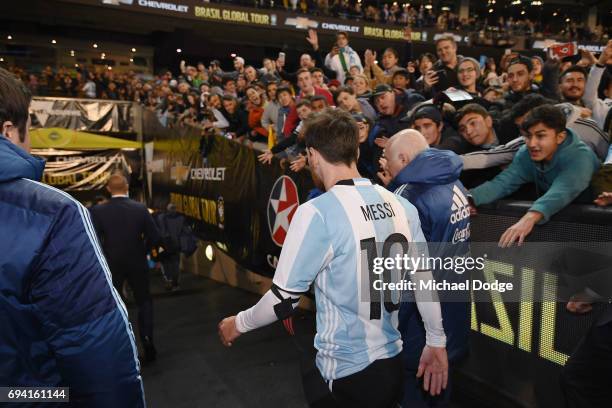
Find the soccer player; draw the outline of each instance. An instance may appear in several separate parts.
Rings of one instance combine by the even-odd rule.
[[[286,237],[271,288],[256,305],[220,322],[219,335],[224,345],[229,346],[242,334],[290,316],[303,293],[314,283],[317,314],[317,332],[314,342],[318,352],[315,363],[339,406],[381,408],[394,407],[401,400],[402,388],[401,337],[397,328],[399,301],[397,294],[374,290],[373,279],[381,279],[372,273],[374,258],[388,255],[390,247],[415,248],[418,242],[425,242],[416,208],[407,201],[361,177],[357,171],[358,145],[358,128],[350,113],[328,109],[306,121],[304,129],[308,160],[312,170],[325,186],[326,193],[299,206],[294,216]],[[421,356],[417,377],[424,376],[424,389],[436,396],[447,385],[448,365],[439,301],[423,292],[415,291],[417,305],[426,329],[426,343]],[[431,279],[431,271],[418,271],[409,277],[417,286],[420,280]],[[385,242],[381,252],[375,244]]]

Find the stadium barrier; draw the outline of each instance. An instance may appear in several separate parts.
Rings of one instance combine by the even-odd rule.
[[[574,253],[578,256],[599,252],[612,241],[612,211],[584,205],[570,206],[544,225],[536,227],[529,240],[533,246],[514,253],[493,252],[488,259],[484,278],[500,277],[522,288],[524,301],[506,301],[503,295],[473,302],[472,317],[471,353],[458,367],[458,384],[462,384],[460,392],[483,404],[512,407],[539,407],[562,406],[562,394],[558,380],[562,367],[582,336],[593,322],[595,313],[583,316],[572,315],[565,310],[565,299],[558,298],[563,285],[559,271],[551,270],[549,261]],[[163,128],[153,116],[145,114],[144,133],[152,138],[146,149],[148,175],[154,207],[161,208],[168,202],[173,202],[179,210],[193,221],[197,233],[206,243],[187,264],[187,269],[198,271],[214,255],[214,265],[208,274],[211,278],[263,294],[269,287],[289,222],[298,205],[304,201],[313,185],[307,171],[295,173],[275,160],[271,165],[263,165],[256,160],[258,152],[219,136],[202,134],[200,130],[189,127]],[[491,243],[497,241],[505,229],[515,223],[529,207],[529,202],[502,202],[496,205],[482,208],[471,224],[471,238],[473,242]],[[542,248],[551,247],[548,254]]]

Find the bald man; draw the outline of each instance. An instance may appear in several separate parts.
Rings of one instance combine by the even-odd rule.
[[[152,301],[149,289],[149,280],[146,253],[148,248],[152,245],[158,246],[161,240],[154,222],[145,205],[130,199],[128,195],[129,189],[127,180],[122,174],[112,174],[109,179],[106,187],[112,198],[106,203],[92,207],[92,217],[112,274],[113,285],[121,295],[123,283],[127,280],[133,292],[138,308],[138,324],[140,337],[145,354],[143,362],[153,362],[156,357],[156,350],[153,341],[153,318]]]
[[[388,188],[409,201],[417,208],[424,236],[429,244],[429,253],[431,257],[441,257],[466,256],[469,250],[470,223],[467,191],[458,179],[462,169],[462,159],[453,152],[431,148],[422,134],[415,130],[403,130],[394,135],[387,143],[385,150],[386,170],[391,177]],[[402,407],[415,407],[442,406],[450,401],[450,386],[440,396],[434,397],[422,393],[416,381],[416,375],[419,359],[419,353],[425,343],[425,331],[421,318],[414,302],[401,302],[399,314],[399,328],[404,343],[402,352],[405,372],[405,389]],[[444,329],[448,340],[447,345],[449,362],[451,366],[467,353],[469,329],[469,295],[454,293],[440,293]],[[433,271],[436,281],[464,282],[468,273],[459,274],[451,270]]]

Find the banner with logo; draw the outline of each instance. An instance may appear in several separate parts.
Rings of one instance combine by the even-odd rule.
[[[113,149],[98,151],[81,151],[46,149],[33,149],[32,154],[44,158],[46,163],[42,181],[47,184],[68,192],[100,192],[105,186],[110,175],[118,171],[128,175],[133,174],[133,166],[129,164],[139,160],[139,155],[137,151],[125,152],[120,149]]]
[[[308,16],[277,9],[248,8],[229,4],[218,4],[196,0],[168,0],[162,1],[154,0],[63,0],[71,2],[90,5],[97,5],[127,11],[147,13],[191,19],[213,23],[246,25],[254,27],[269,28],[289,30],[305,30],[312,28],[321,32],[332,33],[343,31],[348,33],[352,36],[389,41],[404,41],[404,27],[398,25],[380,24],[371,22],[312,15]],[[412,41],[432,41],[438,29],[413,29],[411,36]],[[467,43],[469,39],[468,32],[454,34],[459,43]]]
[[[196,231],[203,239],[224,243],[229,254],[240,264],[263,275],[272,276],[290,222],[299,204],[304,201],[313,184],[306,172],[294,173],[287,167],[281,168],[275,160],[271,166],[258,163],[256,151],[219,136],[202,134],[200,130],[191,127],[163,128],[153,113],[145,112],[143,132],[147,135],[153,135],[154,141],[145,145],[147,180],[154,208],[163,209],[170,201],[177,206],[178,211],[188,216],[195,223]]]
[[[50,128],[54,127],[74,130],[108,132],[133,132],[132,102],[108,101],[91,101],[79,99],[34,97],[30,106],[30,114],[33,128]]]
[[[119,171],[127,175],[140,174],[142,158],[142,144],[138,142],[77,131],[58,128],[34,129],[30,131],[32,153],[47,160],[42,182],[71,193],[79,200],[85,201],[102,192],[108,178],[112,173]],[[135,179],[131,184],[139,190]]]

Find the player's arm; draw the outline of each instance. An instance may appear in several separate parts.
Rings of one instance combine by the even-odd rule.
[[[415,297],[418,309],[424,324],[426,335],[426,343],[421,356],[417,372],[417,377],[423,377],[424,389],[432,395],[438,395],[447,386],[448,378],[448,359],[446,351],[446,338],[442,322],[442,315],[437,292],[422,289],[420,282],[433,280],[433,276],[430,270],[421,270],[412,274],[410,278],[415,284]],[[427,243],[421,228],[417,210],[412,206],[408,210],[408,216],[411,221],[411,230],[414,243],[412,246],[411,257],[428,257]]]
[[[228,317],[219,323],[219,335],[223,344],[230,347],[233,341],[242,334],[247,332],[290,317],[297,305],[301,294],[307,291],[319,272],[329,263],[333,254],[330,238],[325,224],[317,209],[311,204],[306,204],[299,207],[294,216],[285,240],[283,246],[273,281],[273,286],[260,300],[257,304],[235,316]]]

